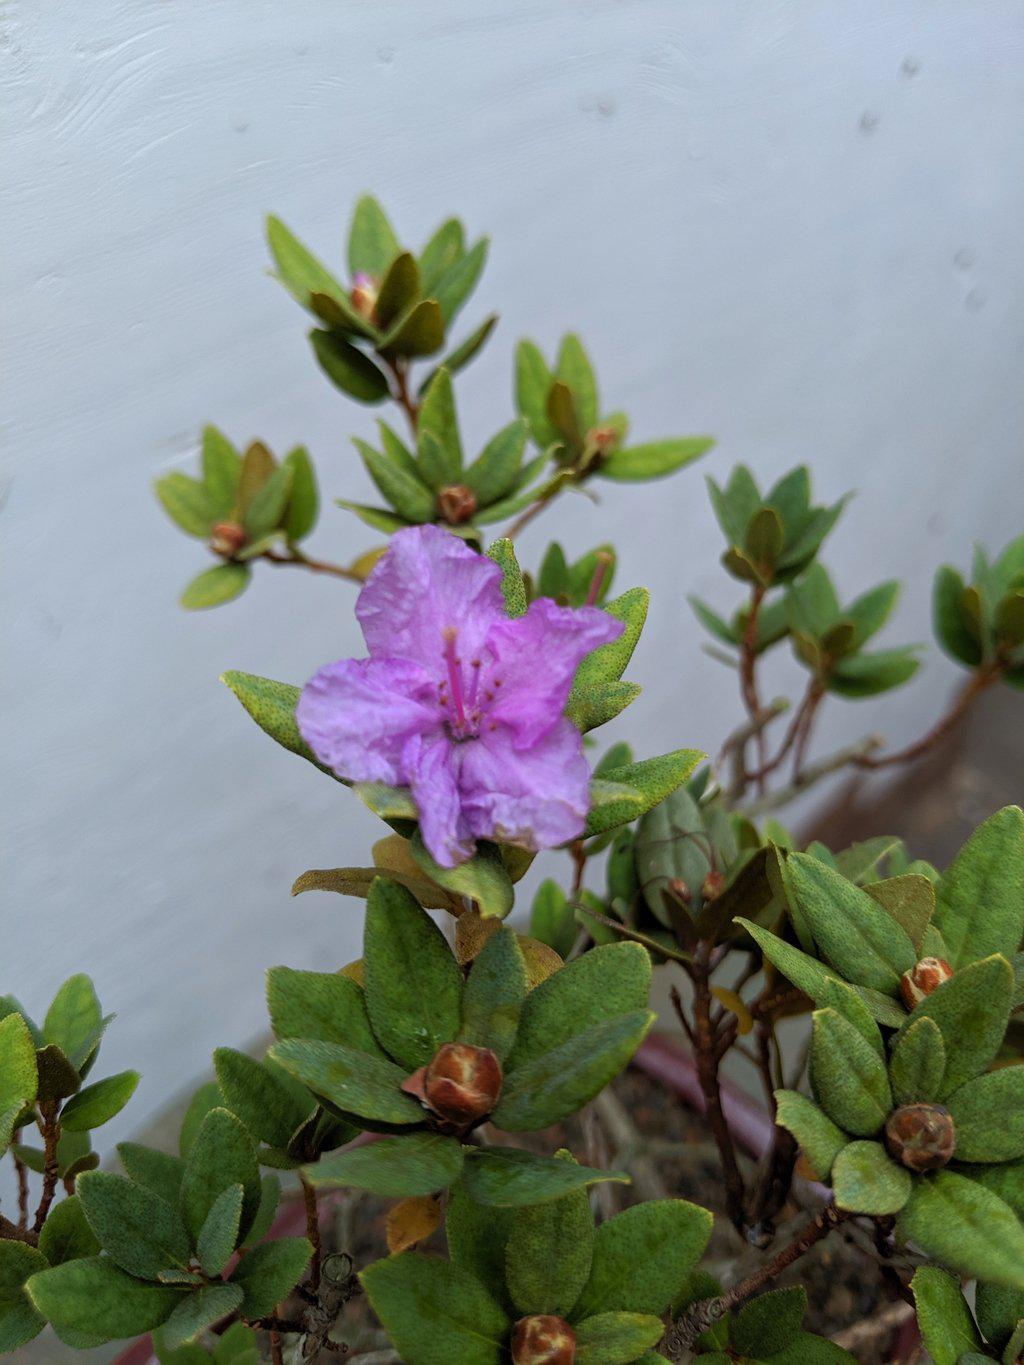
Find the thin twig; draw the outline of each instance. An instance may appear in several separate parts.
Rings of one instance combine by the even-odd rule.
[[[57,1148],[60,1137],[60,1125],[58,1120],[59,1104],[55,1101],[42,1101],[39,1105],[39,1126],[44,1142],[44,1161],[43,1184],[40,1202],[37,1208],[33,1231],[38,1234],[46,1220],[56,1191],[59,1175]]]
[[[913,1318],[914,1310],[912,1305],[901,1300],[894,1302],[878,1313],[853,1325],[831,1338],[834,1344],[848,1351],[861,1351],[866,1347],[878,1342],[880,1346],[885,1339]]]
[[[557,493],[561,491],[561,485],[558,488],[540,498],[524,511],[513,523],[505,534],[508,539],[513,540],[524,530],[541,511],[553,501]]]
[[[313,1249],[310,1271],[309,1289],[315,1295],[319,1289],[321,1280],[322,1254],[322,1247],[316,1191],[301,1170],[299,1176],[305,1204],[307,1237]]]
[[[762,712],[756,679],[758,630],[758,616],[767,589],[759,583],[753,583],[751,590],[751,597],[740,648],[739,669],[741,694],[750,720],[756,721]],[[754,734],[758,757],[758,771],[764,767],[766,759],[766,746],[763,727],[758,727]],[[764,779],[760,777],[757,781],[758,794],[764,794]],[[745,752],[745,744],[740,752]]]
[[[655,1163],[647,1152],[643,1137],[612,1087],[605,1087],[591,1103],[600,1120],[614,1150],[615,1161],[620,1162],[628,1168],[633,1178],[633,1189],[641,1200],[661,1199],[668,1197],[668,1191]]]
[[[680,1361],[704,1332],[727,1313],[775,1279],[849,1215],[829,1202],[790,1244],[759,1269],[719,1296],[692,1304],[670,1327],[659,1348],[669,1360]]]
[[[824,778],[844,768],[852,765],[861,757],[869,754],[883,743],[879,736],[869,736],[805,768],[799,779],[750,803],[743,806],[743,813],[751,817],[769,812],[785,805]]]
[[[413,436],[417,436],[420,411],[421,405],[412,397],[408,383],[408,365],[397,361],[389,365],[389,369],[394,381],[395,387],[391,397],[402,409],[406,416]]]
[[[350,569],[340,565],[312,558],[293,547],[290,556],[281,555],[273,551],[265,551],[259,558],[277,566],[295,566],[302,567],[312,572],[332,575],[361,585],[363,581],[362,577]]]
[[[24,1162],[12,1151],[12,1156],[16,1170],[18,1189],[18,1207],[19,1211],[18,1226],[22,1229],[26,1229],[28,1225],[29,1209],[29,1188],[28,1171]],[[18,1142],[20,1138],[20,1132],[16,1132],[13,1136],[13,1142]]]
[[[38,1233],[20,1226],[0,1214],[0,1241],[7,1240],[22,1242],[35,1247],[38,1243]]]

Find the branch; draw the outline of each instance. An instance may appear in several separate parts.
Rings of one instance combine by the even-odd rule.
[[[19,1241],[32,1246],[38,1245],[38,1234],[31,1230],[19,1226],[0,1214],[0,1241],[5,1240]]]
[[[856,767],[873,770],[912,761],[922,756],[943,739],[960,723],[978,696],[1001,678],[1004,670],[1003,662],[998,660],[976,671],[957,695],[949,710],[919,740],[904,748],[893,753],[877,756],[866,754],[854,760]]]
[[[561,486],[541,498],[525,510],[513,523],[506,533],[506,537],[513,541],[532,521],[544,508],[550,504],[561,490]]]
[[[661,1351],[672,1361],[680,1361],[703,1333],[726,1314],[776,1278],[849,1215],[829,1202],[791,1243],[757,1271],[719,1296],[692,1304],[670,1327],[660,1346]]]
[[[59,1105],[57,1101],[44,1101],[39,1104],[39,1126],[44,1142],[44,1168],[42,1194],[36,1213],[33,1230],[37,1235],[42,1228],[48,1215],[56,1191],[59,1175],[57,1148],[61,1131],[58,1119]]]
[[[831,774],[856,763],[858,759],[868,755],[883,743],[879,736],[869,736],[808,767],[790,785],[768,794],[743,807],[743,813],[751,817],[777,809],[787,804],[803,792]]]
[[[388,363],[388,365],[395,387],[391,395],[394,401],[401,407],[407,418],[412,433],[415,438],[418,431],[418,425],[421,405],[412,397],[408,384],[408,365],[400,362]]]
[[[314,1294],[318,1292],[321,1280],[322,1248],[316,1190],[300,1170],[299,1176],[305,1204],[307,1237],[313,1249],[310,1272],[309,1290]]]
[[[751,590],[751,598],[740,649],[739,668],[741,694],[751,721],[757,721],[762,712],[756,680],[758,625],[758,617],[766,590],[760,583],[753,583]],[[766,747],[763,727],[758,727],[754,732],[757,749],[759,770],[764,767],[766,759]],[[758,794],[764,793],[764,778],[757,778]],[[739,752],[744,755],[745,745]],[[745,769],[745,755],[742,763]],[[744,790],[747,779],[745,775]]]

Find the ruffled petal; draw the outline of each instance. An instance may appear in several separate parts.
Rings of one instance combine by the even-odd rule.
[[[440,733],[428,737],[414,736],[406,743],[403,764],[418,812],[420,831],[427,849],[438,864],[449,869],[466,860],[474,852],[473,836],[461,806],[458,782],[459,765],[463,746],[454,744],[446,734]]]
[[[405,659],[343,660],[320,669],[303,688],[295,713],[301,735],[321,763],[349,781],[380,781],[394,786],[406,783],[401,751],[411,737],[438,729],[441,724],[434,683],[422,667]]]
[[[463,540],[436,526],[418,526],[397,532],[367,580],[355,608],[371,655],[401,656],[426,666],[435,678],[445,677],[444,651],[447,632],[456,631],[458,654],[466,661],[480,653],[492,625],[505,617],[501,570],[493,561],[469,548]]]
[[[625,625],[596,607],[563,608],[547,597],[534,601],[522,618],[500,620],[491,629],[487,643],[493,659],[485,684],[494,699],[487,703],[488,718],[510,728],[517,748],[531,746],[561,719],[578,665],[593,650],[620,637]]]
[[[558,846],[582,835],[589,806],[589,768],[582,749],[582,736],[569,720],[562,718],[535,744],[527,748],[518,747],[513,732],[503,726],[486,732],[478,739],[461,744],[459,784],[462,811],[474,836],[518,845],[533,850]]]

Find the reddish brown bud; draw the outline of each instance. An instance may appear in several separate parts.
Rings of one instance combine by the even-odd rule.
[[[512,1340],[512,1359],[515,1365],[572,1365],[576,1357],[576,1341],[574,1332],[567,1322],[555,1315],[543,1314],[522,1318],[514,1326]]]
[[[691,890],[687,883],[681,878],[673,878],[669,880],[666,888],[667,892],[672,895],[674,899],[687,906],[691,904],[693,899]]]
[[[701,894],[704,901],[709,902],[717,899],[724,889],[726,881],[725,875],[716,870],[712,870],[707,873],[702,884]]]
[[[475,494],[470,488],[462,484],[454,484],[442,488],[438,493],[437,504],[441,516],[451,525],[459,525],[469,520],[477,512],[478,504]]]
[[[356,312],[371,322],[376,320],[376,307],[379,291],[377,279],[363,272],[357,272],[353,278],[353,287],[350,293],[350,300]]]
[[[950,1112],[943,1106],[931,1104],[911,1104],[902,1106],[891,1115],[885,1127],[886,1145],[891,1156],[912,1171],[921,1172],[937,1169],[946,1165],[954,1155],[956,1143],[954,1125]]]
[[[442,1118],[461,1124],[474,1122],[486,1116],[494,1108],[500,1094],[503,1080],[501,1066],[495,1054],[489,1049],[463,1043],[450,1043],[442,1046],[427,1067],[423,1079],[424,1098],[429,1108]]]
[[[607,425],[591,429],[588,433],[587,442],[593,449],[598,456],[606,456],[614,451],[619,443],[619,433],[615,427]]]
[[[246,534],[244,529],[239,523],[230,521],[216,523],[212,529],[209,545],[212,551],[217,554],[229,558],[234,556],[244,546],[246,539]]]
[[[953,970],[949,963],[937,957],[924,957],[914,967],[903,974],[900,985],[901,994],[907,1009],[911,1010],[953,975]]]

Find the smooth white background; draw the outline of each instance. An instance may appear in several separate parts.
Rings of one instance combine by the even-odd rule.
[[[630,410],[638,437],[709,430],[720,442],[701,470],[635,489],[608,486],[599,509],[576,497],[523,538],[524,562],[535,564],[554,526],[575,553],[612,534],[622,548],[621,587],[643,581],[654,591],[650,624],[631,673],[647,690],[616,729],[649,753],[686,743],[714,748],[737,713],[730,676],[703,655],[683,594],[694,589],[730,609],[739,595],[715,567],[720,547],[701,481],[743,458],[766,480],[798,460],[811,461],[822,497],[860,489],[827,555],[846,595],[893,574],[913,580],[886,640],[927,639],[928,580],[938,561],[966,562],[975,534],[995,547],[1021,529],[1024,12],[1022,4],[910,0],[901,5],[650,0],[406,3],[9,0],[3,8],[6,376],[3,533],[4,983],[38,1011],[66,973],[87,968],[120,1018],[108,1036],[107,1066],[140,1065],[146,1080],[115,1137],[197,1076],[215,1044],[251,1040],[263,1026],[261,971],[272,962],[331,967],[357,955],[361,904],[322,895],[291,902],[287,887],[303,868],[361,861],[380,828],[351,796],[263,739],[216,680],[229,665],[300,682],[325,660],[359,651],[349,586],[267,567],[241,603],[203,616],[182,614],[175,597],[205,555],[165,521],[150,492],[154,475],[192,466],[199,425],[214,419],[235,438],[310,445],[329,496],[312,549],[346,561],[375,537],[328,500],[370,492],[347,437],[370,429],[373,417],[333,391],[310,360],[303,314],[267,275],[261,216],[273,210],[335,264],[351,202],[372,187],[414,246],[451,210],[494,237],[491,267],[464,323],[500,309],[501,329],[458,390],[471,445],[510,418],[510,351],[523,333],[551,348],[566,325],[580,329],[597,360],[607,405]],[[916,685],[875,707],[832,706],[825,743],[882,725],[901,739],[925,725],[953,684],[955,669],[933,652]]]

